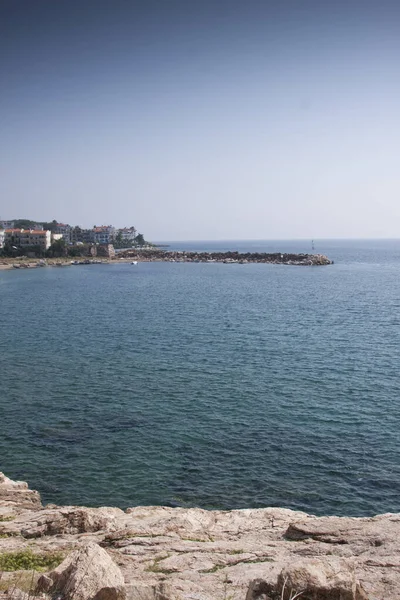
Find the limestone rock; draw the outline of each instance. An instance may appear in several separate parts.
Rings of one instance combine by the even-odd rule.
[[[346,560],[330,557],[325,557],[321,559],[301,559],[283,568],[275,585],[263,579],[258,579],[251,582],[247,591],[246,600],[291,600],[296,597],[305,600],[368,600],[366,594],[355,576],[354,569]]]
[[[395,541],[398,534],[397,528],[399,521],[399,515],[390,514],[361,519],[346,517],[310,517],[297,521],[291,522],[285,533],[286,539],[294,541],[313,540],[329,544],[344,545],[358,543],[368,543],[369,545],[378,547],[384,545],[389,539]],[[394,523],[394,527],[390,527],[390,523]]]
[[[169,600],[175,596],[169,586],[165,584],[161,583],[161,584],[152,585],[136,584],[131,584],[126,586],[126,600]]]
[[[55,569],[40,578],[35,592],[57,593],[67,600],[124,600],[125,594],[124,578],[119,568],[112,560],[106,551],[92,541],[72,553]]]
[[[275,585],[263,579],[256,579],[251,581],[248,588],[246,596],[246,600],[271,600],[277,598],[278,594],[277,590]]]
[[[0,501],[3,506],[17,505],[17,506],[29,508],[37,508],[41,507],[41,503],[40,494],[34,490],[30,490],[26,482],[17,481],[13,481],[0,472]]]
[[[356,582],[356,599],[360,600],[362,593],[358,580],[371,600],[400,600],[400,514],[389,514],[360,518],[334,517],[316,517],[302,512],[279,508],[250,509],[226,511],[150,506],[134,507],[124,511],[114,508],[92,508],[50,505],[43,507],[26,501],[25,492],[32,493],[24,483],[13,483],[2,475],[0,488],[23,492],[11,502],[0,495],[0,552],[24,551],[29,548],[41,554],[62,552],[66,555],[82,547],[82,543],[93,542],[107,549],[117,562],[125,581],[125,589],[104,584],[101,600],[119,600],[115,597],[126,594],[126,600],[244,600],[247,590],[250,600],[281,597],[277,581],[282,571],[302,561],[327,565],[332,568],[342,564],[347,573],[350,569],[349,581]],[[53,579],[42,576],[43,589],[52,589]]]
[[[33,515],[21,524],[21,535],[26,538],[34,538],[51,535],[78,534],[101,531],[113,531],[116,527],[116,517],[123,515],[123,511],[116,508],[101,508],[97,509],[73,507],[65,507],[49,510],[45,509],[36,515]]]
[[[293,595],[301,593],[302,600],[368,600],[355,576],[354,570],[348,561],[332,557],[311,559],[303,559],[295,562],[283,569],[278,578],[277,589],[281,596],[282,600],[289,600]]]

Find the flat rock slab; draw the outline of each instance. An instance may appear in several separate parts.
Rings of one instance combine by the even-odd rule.
[[[283,570],[300,561],[326,560],[345,565],[370,600],[400,600],[400,514],[389,514],[366,518],[317,517],[300,512],[277,508],[253,509],[226,511],[208,511],[196,508],[140,507],[128,509],[42,506],[37,501],[38,494],[14,495],[12,503],[5,488],[33,492],[19,483],[16,487],[4,476],[0,481],[0,515],[7,515],[7,520],[0,521],[0,552],[20,550],[28,547],[37,552],[63,552],[67,555],[91,541],[102,548],[121,571],[129,600],[168,600],[172,597],[176,600],[244,600],[252,581],[260,580],[275,588]],[[35,502],[26,501],[26,497],[37,498]]]

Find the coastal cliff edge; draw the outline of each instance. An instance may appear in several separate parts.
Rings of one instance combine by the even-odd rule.
[[[109,507],[95,508],[50,505],[42,506],[39,493],[30,489],[26,483],[12,481],[0,472],[0,559],[8,553],[27,551],[42,555],[58,553],[65,561],[55,570],[35,581],[44,596],[55,584],[80,557],[85,567],[85,580],[90,588],[89,570],[97,565],[93,585],[101,588],[85,592],[81,582],[79,591],[65,593],[64,597],[103,600],[212,600],[263,600],[278,598],[290,599],[299,591],[302,599],[341,600],[400,600],[400,514],[385,514],[367,518],[317,517],[300,512],[279,508],[252,509],[225,511],[144,506],[123,510]],[[12,587],[18,588],[17,574],[9,569],[0,576],[0,596]],[[108,573],[113,583],[100,584],[101,577]]]

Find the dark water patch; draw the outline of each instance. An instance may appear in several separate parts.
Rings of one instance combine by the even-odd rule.
[[[113,418],[107,422],[102,424],[102,428],[107,432],[112,433],[121,431],[141,428],[148,427],[148,423],[143,419],[135,417],[127,418],[123,416],[119,416],[121,417]]]

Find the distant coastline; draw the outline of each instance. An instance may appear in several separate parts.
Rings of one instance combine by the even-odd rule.
[[[66,257],[50,260],[27,259],[26,257],[14,258],[3,258],[0,263],[0,269],[26,269],[47,267],[51,266],[58,267],[97,264],[117,264],[122,262],[166,262],[173,263],[177,262],[202,263],[247,264],[253,263],[300,266],[326,266],[334,263],[327,256],[320,254],[270,253],[254,252],[240,253],[236,251],[221,252],[167,251],[159,247],[140,250],[135,249],[120,251],[117,255],[107,259],[83,258],[76,260]]]
[[[320,254],[294,253],[286,253],[276,252],[272,253],[262,252],[248,252],[228,251],[224,252],[216,251],[212,252],[192,251],[168,251],[157,249],[151,249],[140,251],[133,249],[120,252],[119,256],[136,260],[149,260],[169,262],[202,262],[204,263],[215,262],[245,264],[250,263],[258,263],[277,264],[305,266],[320,266],[334,264],[327,256]]]

